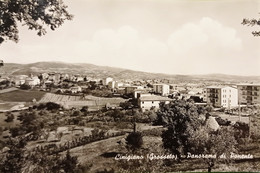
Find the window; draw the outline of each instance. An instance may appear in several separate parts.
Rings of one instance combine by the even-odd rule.
[[[154,102],[155,101],[152,101],[152,105]]]
[[[254,97],[254,99],[257,99],[257,97]]]
[[[144,104],[144,101],[141,103]]]

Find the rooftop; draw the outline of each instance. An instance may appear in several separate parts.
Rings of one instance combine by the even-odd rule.
[[[241,84],[236,84],[239,86],[260,86],[260,83],[239,83]]]
[[[156,95],[148,95],[150,96],[144,95],[146,96],[141,96],[140,99],[142,101],[171,101],[173,100],[167,97],[164,97]]]

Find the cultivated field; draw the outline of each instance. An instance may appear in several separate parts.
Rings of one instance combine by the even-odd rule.
[[[125,99],[121,98],[108,98],[91,96],[89,95],[84,97],[82,96],[75,96],[65,95],[61,95],[50,93],[46,93],[43,98],[38,103],[53,102],[63,105],[65,107],[69,108],[73,107],[78,108],[84,106],[88,106],[90,110],[97,110],[103,107],[107,104],[109,104],[112,106],[119,106],[120,102],[122,102],[126,101]]]

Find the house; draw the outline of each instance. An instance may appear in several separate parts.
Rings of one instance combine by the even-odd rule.
[[[50,80],[54,82],[55,83],[56,83],[60,82],[61,76],[61,74],[57,73],[49,73],[48,81],[49,80]]]
[[[26,75],[18,75],[20,76],[15,76],[14,81],[15,85],[18,86],[23,85],[25,83],[25,79],[29,77]]]
[[[232,87],[228,86],[210,86],[206,88],[206,97],[207,103],[209,103],[213,105],[215,107],[222,107],[229,108],[238,106],[238,92],[237,88]]]
[[[260,84],[239,84],[237,85],[238,91],[238,98],[239,104],[250,105],[256,104],[260,104]]]
[[[79,86],[75,86],[70,88],[71,93],[77,93],[82,92],[82,88]]]
[[[78,76],[76,80],[77,82],[84,81],[84,78],[80,76]]]
[[[168,96],[170,92],[170,86],[166,84],[154,84],[153,86],[153,90],[155,94],[159,94],[163,96]]]
[[[40,84],[40,79],[36,76],[32,77],[28,77],[25,79],[25,83],[23,83],[32,87]]]
[[[146,94],[144,94],[140,96],[138,100],[138,105],[142,110],[142,111],[154,109],[159,109],[160,105],[160,103],[165,102],[163,103],[167,103],[165,104],[171,103],[169,102],[173,100],[171,99],[170,98],[156,95]]]
[[[43,80],[47,80],[49,76],[49,74],[47,73],[42,73],[41,75]]]
[[[115,87],[116,88],[124,87],[122,86],[125,85],[121,82],[117,82],[116,80]]]
[[[113,78],[109,77],[106,77],[108,78],[104,78],[102,81],[103,86],[104,85],[108,85],[109,82],[113,81]]]

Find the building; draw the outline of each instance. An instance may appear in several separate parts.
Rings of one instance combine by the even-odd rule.
[[[147,94],[143,94],[139,97],[138,102],[139,107],[143,110],[142,111],[154,109],[159,109],[160,105],[160,103],[165,102],[163,103],[169,104],[167,103],[171,103],[169,102],[173,100],[167,97],[164,97],[156,95]]]
[[[13,81],[17,87],[18,86],[25,84],[26,77],[27,78],[29,77],[26,75],[18,75],[20,76],[15,76],[14,80]]]
[[[153,90],[155,94],[159,94],[163,96],[168,96],[170,93],[170,86],[166,84],[154,84],[153,86]]]
[[[116,82],[115,84],[115,88],[118,88],[123,87],[124,84],[121,82]]]
[[[116,88],[115,87],[116,82],[115,81],[112,81],[108,82],[108,88],[112,89]]]
[[[102,81],[103,86],[104,85],[108,85],[109,82],[113,81],[113,78],[109,77],[106,77],[108,78],[104,78]]]
[[[238,96],[239,104],[250,105],[256,104],[260,104],[260,84],[239,84],[237,85],[238,89]]]
[[[25,80],[25,84],[31,86],[32,87],[40,84],[40,79],[36,76],[32,77],[27,77]]]
[[[148,94],[149,93],[147,89],[135,89],[134,92],[134,98],[138,98],[142,95],[140,94]]]
[[[75,86],[70,88],[71,93],[77,93],[82,92],[82,88],[79,86]]]
[[[215,107],[222,107],[229,108],[238,106],[238,92],[237,88],[226,86],[211,86],[206,88],[206,99],[207,103],[211,104]]]
[[[135,90],[140,89],[145,89],[141,86],[126,86],[125,89],[125,93],[126,95],[133,94],[134,95]]]

